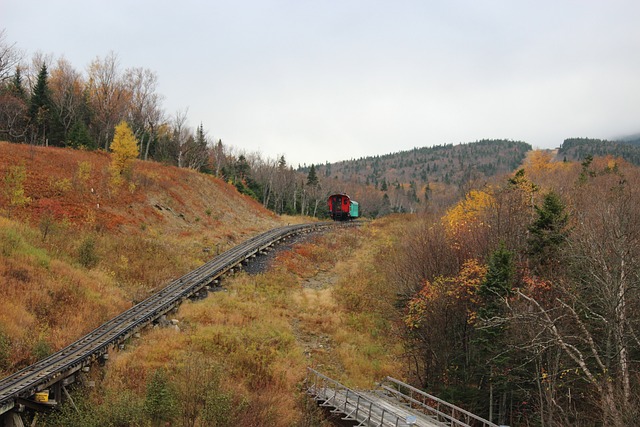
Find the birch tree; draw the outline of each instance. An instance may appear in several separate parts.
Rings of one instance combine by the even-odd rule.
[[[90,105],[94,114],[92,128],[94,139],[107,150],[111,141],[115,125],[125,117],[129,99],[129,94],[124,85],[117,56],[113,51],[103,59],[97,58],[88,66],[88,82],[87,86]]]
[[[135,136],[139,139],[141,148],[141,157],[146,160],[148,159],[151,145],[157,136],[158,128],[163,119],[164,115],[161,106],[163,97],[157,93],[158,81],[157,73],[145,68],[138,67],[125,70],[124,79],[126,88],[130,96],[128,110],[128,120],[131,124]]]
[[[70,63],[64,58],[60,58],[57,62],[55,67],[51,71],[51,76],[49,80],[49,84],[51,91],[51,99],[58,121],[62,126],[64,133],[64,142],[68,142],[68,136],[72,126],[81,119],[82,111],[84,103],[84,89],[85,83],[81,73],[74,69]]]

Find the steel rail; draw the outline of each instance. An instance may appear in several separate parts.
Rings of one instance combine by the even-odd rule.
[[[181,277],[170,282],[167,286],[136,305],[98,327],[81,338],[55,353],[19,371],[0,380],[0,415],[10,410],[15,406],[18,399],[29,399],[35,393],[71,376],[77,371],[103,357],[111,347],[118,346],[140,329],[159,319],[189,297],[196,294],[247,259],[290,236],[331,226],[331,223],[312,223],[276,228],[249,239]]]

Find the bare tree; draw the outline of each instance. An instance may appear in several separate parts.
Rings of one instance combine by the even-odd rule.
[[[263,189],[262,200],[263,206],[268,208],[274,195],[274,185],[276,181],[276,177],[278,170],[278,162],[274,159],[262,159],[257,153],[249,158],[254,160],[251,162],[254,179],[261,184]]]
[[[51,100],[55,107],[55,112],[58,116],[59,121],[63,126],[66,138],[71,127],[79,118],[84,100],[84,96],[83,92],[85,83],[80,73],[64,58],[60,58],[57,62],[56,67],[52,69],[49,81],[49,86],[51,90]]]
[[[17,141],[27,139],[27,105],[25,101],[7,92],[0,93],[0,135],[6,135],[10,140]]]
[[[157,93],[158,78],[154,72],[148,69],[142,68],[130,68],[125,71],[124,77],[125,87],[130,95],[128,111],[128,121],[131,125],[136,137],[140,141],[141,147],[140,154],[143,159],[148,159],[151,144],[156,136],[158,127],[163,119],[163,113],[161,108],[162,96]]]
[[[126,88],[121,77],[117,55],[113,51],[103,59],[97,58],[88,66],[88,82],[89,102],[94,114],[94,122],[93,131],[95,139],[107,150],[113,137],[113,130],[116,124],[125,117],[126,109],[129,104],[130,94]]]
[[[213,172],[214,176],[221,177],[222,168],[226,165],[226,158],[225,149],[221,139],[219,139],[213,145],[209,151],[209,163]]]
[[[199,169],[207,163],[208,155],[208,144],[207,137],[201,124],[194,135],[187,122],[187,115],[188,109],[176,111],[171,123],[172,130],[170,143],[171,143],[172,150],[175,163],[178,167],[182,167],[194,169]]]
[[[19,65],[23,56],[22,52],[18,50],[15,43],[9,43],[6,39],[6,29],[0,29],[0,85],[6,83],[13,75],[16,69]]]

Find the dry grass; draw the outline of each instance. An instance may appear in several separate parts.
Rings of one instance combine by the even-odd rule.
[[[179,367],[196,357],[220,368],[220,387],[235,402],[231,420],[233,424],[282,426],[323,425],[315,411],[310,411],[301,388],[306,374],[306,366],[312,366],[352,386],[369,387],[386,375],[401,375],[398,359],[401,349],[393,335],[393,314],[389,310],[392,299],[387,288],[379,283],[380,275],[370,267],[372,259],[378,255],[375,247],[387,237],[385,230],[368,230],[351,229],[331,232],[278,254],[273,270],[253,277],[242,273],[226,280],[227,291],[218,292],[201,301],[184,304],[174,316],[179,322],[180,332],[170,329],[153,329],[130,351],[123,352],[111,359],[104,384],[111,396],[133,391],[142,399],[150,373],[160,368],[168,369],[175,388],[184,388],[183,383],[187,380]],[[342,297],[348,294],[359,295],[365,301],[356,308]],[[319,286],[320,278],[331,278]]]

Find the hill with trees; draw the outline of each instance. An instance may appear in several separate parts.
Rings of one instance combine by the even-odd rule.
[[[316,166],[317,174],[325,179],[335,191],[347,192],[359,201],[364,201],[363,211],[373,216],[395,212],[413,212],[424,209],[429,204],[441,204],[445,205],[451,201],[447,194],[457,194],[480,181],[486,182],[491,177],[511,172],[521,164],[532,147],[525,142],[506,140],[481,140],[469,143],[438,145],[430,147],[416,148],[412,150]]]
[[[565,139],[558,151],[558,159],[562,160],[581,161],[585,159],[589,156],[593,157],[598,156],[606,156],[608,155],[621,158],[636,165],[640,165],[640,138],[636,137],[629,137],[631,138],[615,141],[586,138],[573,138]]]

